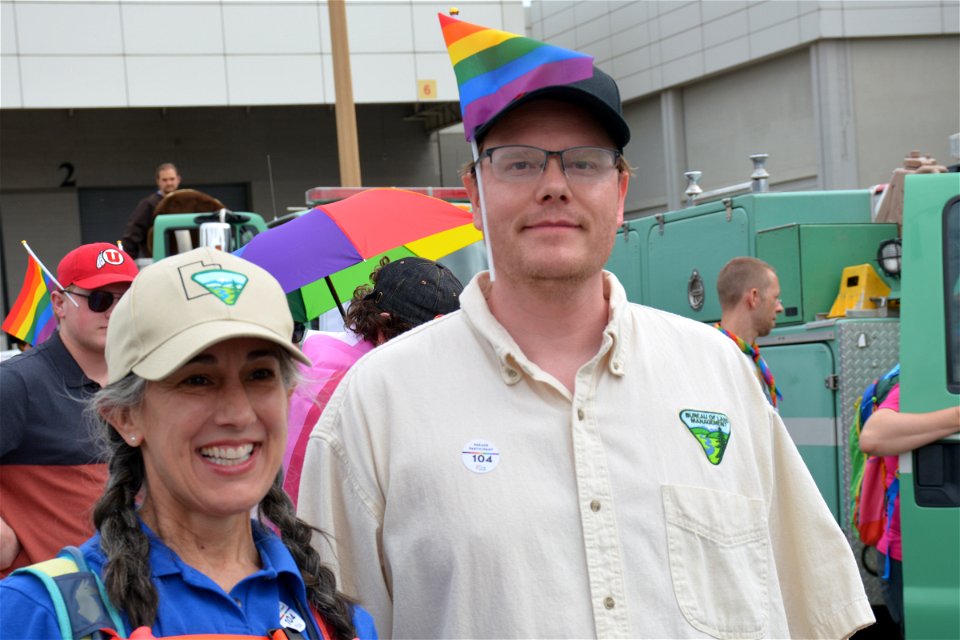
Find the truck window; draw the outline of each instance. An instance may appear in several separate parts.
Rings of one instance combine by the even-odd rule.
[[[960,393],[960,197],[954,197],[945,205],[943,217],[945,318],[947,342],[947,386],[951,393]]]

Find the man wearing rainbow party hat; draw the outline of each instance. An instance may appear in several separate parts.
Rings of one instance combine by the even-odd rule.
[[[332,534],[336,547],[317,539],[345,585],[372,612],[384,637],[670,637],[844,637],[874,621],[850,550],[781,422],[756,383],[751,366],[731,342],[711,327],[627,302],[624,289],[604,268],[623,214],[630,170],[621,156],[629,137],[615,82],[581,54],[440,16],[460,87],[466,133],[477,159],[463,177],[497,269],[476,276],[461,294],[461,310],[398,338],[362,358],[343,381],[311,435],[300,493],[300,515]]]

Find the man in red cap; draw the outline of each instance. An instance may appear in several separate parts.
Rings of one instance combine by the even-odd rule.
[[[67,254],[58,266],[58,281],[66,290],[50,292],[59,330],[42,344],[0,365],[0,423],[4,432],[0,444],[0,575],[53,556],[62,546],[81,543],[92,534],[91,507],[101,493],[106,476],[90,426],[84,418],[85,401],[107,381],[107,369],[104,354],[107,325],[117,300],[129,287],[138,270],[131,257],[111,243],[95,243],[81,246]]]

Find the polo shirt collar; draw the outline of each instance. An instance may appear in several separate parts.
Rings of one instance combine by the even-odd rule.
[[[261,569],[245,579],[260,577],[271,579],[279,577],[287,581],[300,600],[305,602],[306,592],[301,573],[289,551],[278,536],[272,534],[258,522],[252,520],[253,537],[262,565]],[[150,529],[148,525],[140,519],[141,530],[148,536],[150,543],[150,563],[153,574],[157,577],[181,574],[183,582],[199,586],[209,587],[208,578],[182,561],[172,549]]]
[[[52,360],[56,370],[60,372],[67,387],[71,389],[79,389],[93,385],[92,390],[99,389],[99,384],[87,377],[76,361],[67,349],[62,340],[58,329],[42,344]]]

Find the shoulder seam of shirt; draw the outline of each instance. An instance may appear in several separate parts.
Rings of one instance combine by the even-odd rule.
[[[362,488],[339,438],[325,430],[315,429],[310,435],[311,440],[316,439],[327,445],[342,466],[346,475],[352,490],[363,506],[368,514],[375,522],[381,523],[383,514],[383,508],[378,506],[371,496]],[[302,492],[299,499],[303,499]],[[339,415],[335,420],[339,420]]]

